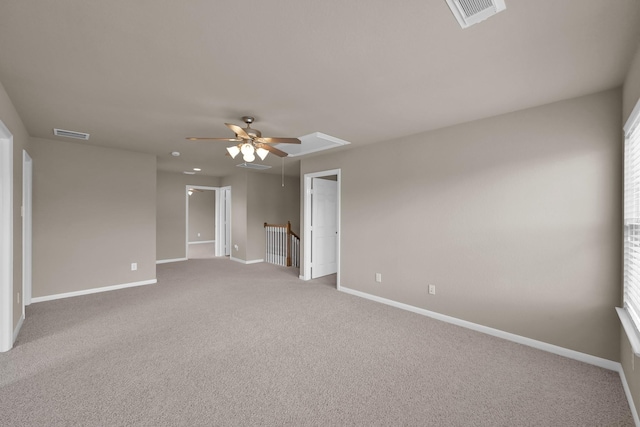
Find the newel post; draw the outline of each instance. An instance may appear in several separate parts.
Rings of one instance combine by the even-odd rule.
[[[287,252],[286,257],[286,266],[289,267],[292,265],[291,258],[291,226],[290,221],[287,221],[286,232],[286,248]]]

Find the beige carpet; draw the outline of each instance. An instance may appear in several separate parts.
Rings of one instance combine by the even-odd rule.
[[[264,264],[246,265],[216,258],[158,265],[159,284],[30,305],[22,332],[13,350],[0,355],[0,426],[235,426],[239,425],[338,426],[346,425],[443,426],[632,426],[632,419],[618,374],[336,291],[330,286],[333,276],[314,282],[300,282],[297,270]]]

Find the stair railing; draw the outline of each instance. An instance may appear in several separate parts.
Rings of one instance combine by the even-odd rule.
[[[266,236],[266,246],[265,261],[274,264],[284,266],[291,266],[299,268],[300,262],[300,239],[298,235],[292,231],[290,221],[285,225],[269,224],[265,222],[264,225]]]

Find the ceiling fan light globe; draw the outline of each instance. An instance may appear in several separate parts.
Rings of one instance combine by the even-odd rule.
[[[255,159],[255,155],[252,153],[248,153],[250,154],[244,154],[243,156],[243,160],[246,162],[253,162]]]
[[[269,153],[269,151],[263,148],[259,148],[256,150],[256,154],[261,158],[259,159],[264,160],[267,156]]]
[[[254,146],[253,148],[252,144],[247,143],[243,143],[240,149],[243,155],[249,155],[249,154],[253,155],[254,151]]]
[[[240,152],[240,148],[237,146],[230,146],[232,147],[227,147],[227,150],[229,154],[232,158],[235,158]]]

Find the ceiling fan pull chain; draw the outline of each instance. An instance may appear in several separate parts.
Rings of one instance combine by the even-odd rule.
[[[280,158],[282,159],[282,187],[285,187],[284,176],[284,157]]]

